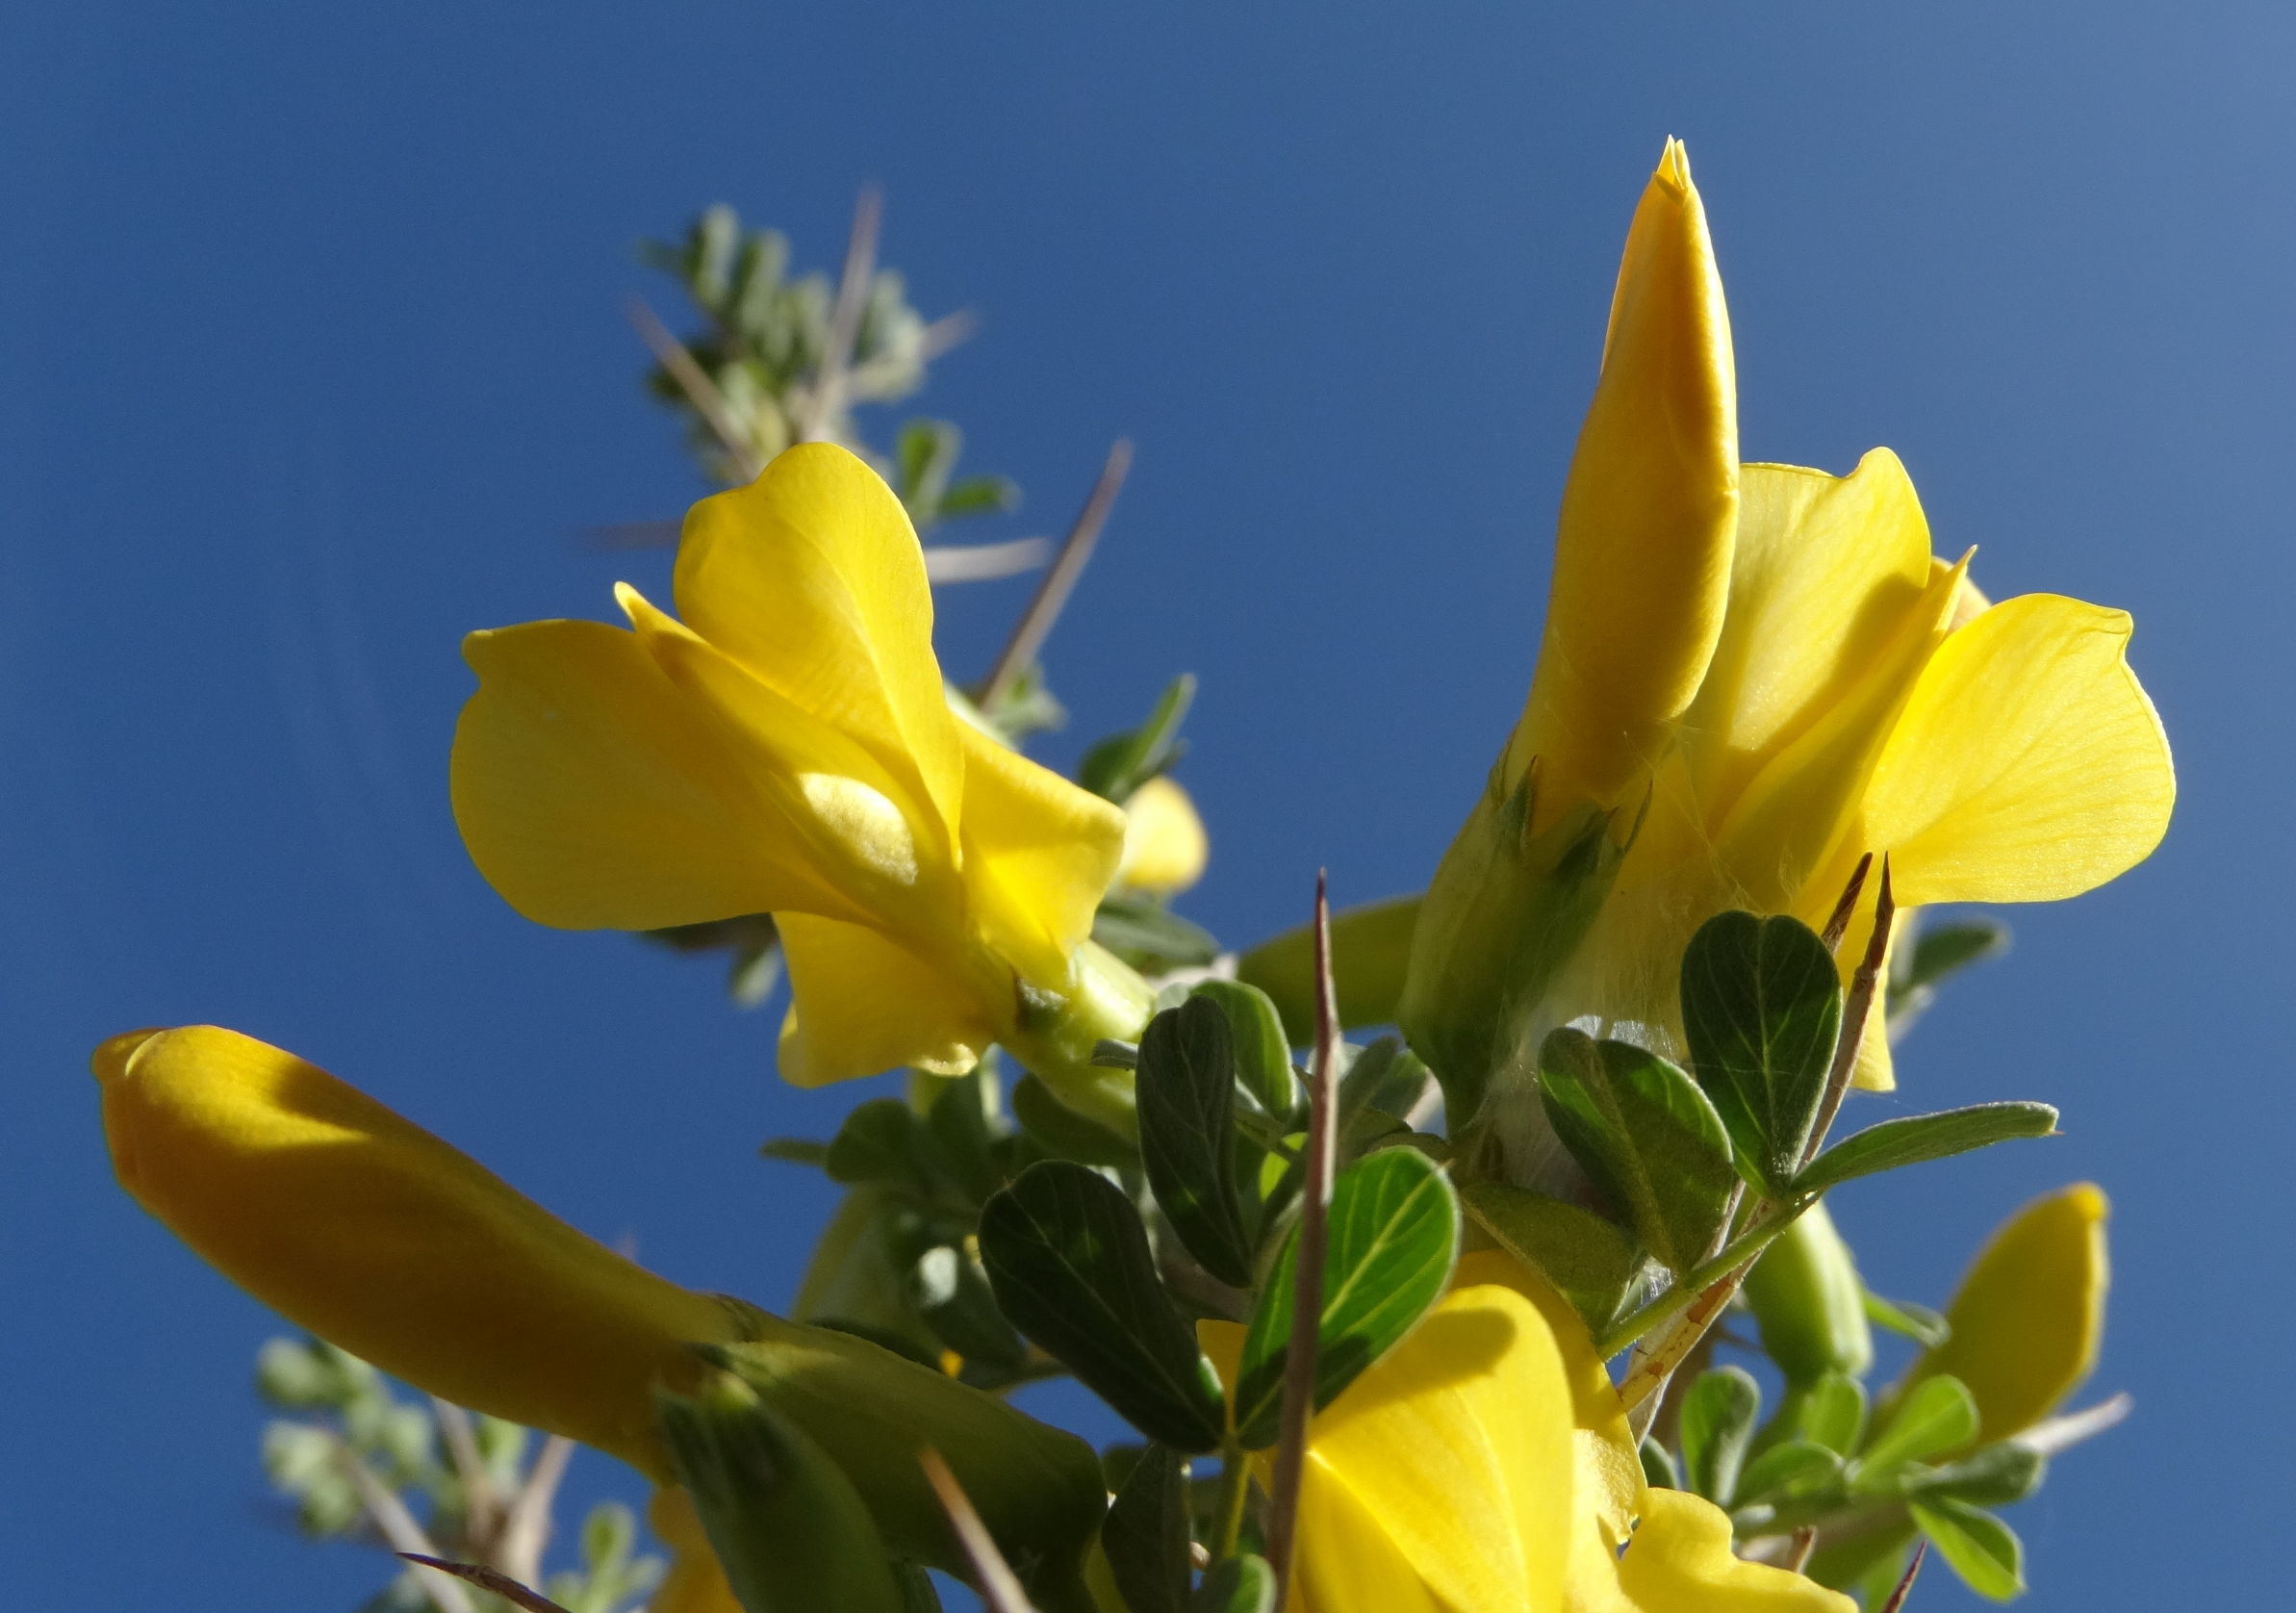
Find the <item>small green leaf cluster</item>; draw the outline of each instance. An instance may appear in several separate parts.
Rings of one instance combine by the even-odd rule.
[[[537,1583],[558,1468],[554,1461],[527,1460],[534,1439],[525,1427],[433,1400],[418,1403],[398,1397],[390,1380],[367,1363],[320,1340],[274,1337],[258,1352],[255,1386],[268,1405],[294,1415],[274,1420],[263,1430],[263,1460],[272,1486],[293,1502],[304,1532],[322,1538],[381,1537],[390,1547],[494,1567],[523,1583]],[[580,1567],[550,1575],[548,1595],[570,1613],[622,1613],[640,1602],[662,1578],[662,1560],[637,1551],[638,1523],[628,1507],[609,1500],[593,1508],[580,1529]],[[420,1613],[434,1604],[410,1568],[366,1603],[364,1613]],[[465,1598],[480,1613],[507,1613],[509,1603],[472,1588]],[[421,1538],[401,1537],[410,1525]]]
[[[1728,1510],[1743,1543],[1792,1537],[1799,1530],[1821,1543],[1808,1571],[1824,1583],[1865,1589],[1870,1606],[1899,1579],[1908,1545],[1919,1533],[1970,1587],[1990,1600],[2008,1600],[2024,1590],[2021,1545],[1994,1509],[2024,1499],[2041,1486],[2048,1463],[2041,1449],[2014,1439],[1977,1446],[1978,1417],[1968,1389],[1950,1375],[1929,1376],[1869,1417],[1865,1386],[1849,1372],[1831,1371],[1790,1385],[1767,1421],[1756,1378],[1737,1366],[1705,1370],[1691,1382],[1675,1407],[1677,1448],[1645,1439],[1643,1461],[1650,1483],[1694,1491]]]

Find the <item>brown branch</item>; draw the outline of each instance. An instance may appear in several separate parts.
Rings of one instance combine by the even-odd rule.
[[[1035,1609],[956,1477],[937,1451],[929,1447],[918,1451],[918,1460],[974,1570],[976,1585],[989,1613],[1035,1613]]]
[[[1886,855],[1882,859],[1874,925],[1866,952],[1852,978],[1825,1091],[1800,1163],[1806,1165],[1819,1152],[1843,1103],[1855,1069],[1866,1028],[1874,1010],[1896,912],[1890,865]]]
[[[1879,1610],[1879,1613],[1899,1613],[1903,1606],[1926,1558],[1928,1543],[1925,1538],[1918,1545],[1909,1565],[1896,1587]]]
[[[720,441],[747,480],[754,478],[763,468],[753,443],[737,422],[726,397],[693,356],[643,300],[633,297],[627,305],[628,320],[665,372],[669,374]]]
[[[875,269],[877,244],[881,215],[881,193],[872,185],[858,192],[846,254],[831,313],[825,350],[815,377],[805,420],[798,435],[801,442],[835,441],[833,426],[845,403],[855,346]]]
[[[1078,582],[1129,470],[1133,449],[1131,442],[1121,438],[1112,445],[1096,483],[1011,634],[978,691],[975,702],[985,708],[993,706],[1035,660],[1038,653]]]
[[[458,1562],[418,1552],[401,1551],[396,1553],[406,1560],[465,1581],[506,1600],[529,1613],[568,1613],[567,1609],[511,1577],[482,1565]]]
[[[1310,1117],[1305,1173],[1294,1264],[1291,1330],[1286,1356],[1281,1417],[1265,1538],[1276,1579],[1274,1613],[1282,1613],[1291,1579],[1290,1569],[1309,1423],[1313,1415],[1336,1148],[1335,1075],[1340,1037],[1332,969],[1327,876],[1319,870],[1314,916],[1314,957],[1316,981],[1316,1037],[1310,1071]]]
[[[1859,898],[1873,862],[1873,854],[1869,852],[1861,856],[1821,935],[1822,940],[1829,952],[1837,952]]]

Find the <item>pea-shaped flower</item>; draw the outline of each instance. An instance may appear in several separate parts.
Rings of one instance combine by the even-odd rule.
[[[1404,1341],[1370,1368],[1311,1422],[1301,1488],[1294,1575],[1297,1606],[1311,1613],[1850,1613],[1850,1600],[1794,1574],[1736,1558],[1728,1515],[1696,1496],[1645,1487],[1620,1404],[1583,1324],[1562,1296],[1505,1256],[1488,1252],[1463,1259],[1455,1287]],[[1206,1347],[1225,1361],[1240,1341],[1207,1323]]]
[[[771,911],[785,946],[794,1001],[779,1049],[782,1075],[807,1087],[906,1065],[946,1074],[964,1071],[999,1040],[1072,1095],[1098,1081],[1086,1063],[1098,1037],[1136,1035],[1147,1002],[1138,981],[1087,940],[1095,907],[1117,868],[1126,830],[1120,810],[1017,755],[951,711],[931,642],[933,608],[918,540],[898,499],[874,472],[844,448],[815,443],[787,449],[753,484],[702,500],[688,515],[673,579],[678,621],[625,584],[616,591],[630,627],[552,620],[471,635],[465,652],[481,683],[459,723],[452,758],[453,807],[478,869],[521,913],[552,927],[647,930]]]
[[[1684,948],[1701,921],[1732,907],[1824,924],[1862,857],[1887,858],[1899,904],[2056,900],[2098,886],[2147,856],[2164,832],[2176,791],[2167,743],[2150,702],[2126,663],[2127,614],[2051,594],[1986,602],[1958,563],[1938,558],[1913,487],[1895,455],[1875,449],[1849,475],[1739,461],[1730,331],[1703,211],[1679,144],[1671,144],[1637,211],[1618,283],[1596,392],[1566,483],[1543,637],[1525,710],[1419,909],[1400,1020],[1451,1092],[1455,1121],[1466,1123],[1491,1088],[1528,1081],[1531,1051],[1549,1028],[1587,1016],[1671,1051],[1679,1039],[1675,987]],[[1892,1084],[1876,1015],[1858,1071],[1865,1086]]]

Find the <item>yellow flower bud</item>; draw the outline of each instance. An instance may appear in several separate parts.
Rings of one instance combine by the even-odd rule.
[[[1946,1313],[1952,1336],[1918,1360],[1896,1394],[1929,1376],[1952,1373],[1969,1388],[1979,1412],[1981,1443],[2008,1438],[2046,1417],[2088,1375],[2099,1352],[2109,1274],[2105,1226],[2109,1202],[2095,1184],[2077,1183],[2031,1202],[2002,1224],[1970,1267]]]
[[[463,1154],[327,1073],[283,1051],[228,1030],[203,1026],[114,1037],[92,1058],[116,1174],[129,1193],[225,1275],[293,1321],[379,1368],[453,1402],[594,1445],[658,1475],[665,1472],[651,1395],[656,1383],[691,1384],[700,1374],[688,1342],[732,1342],[754,1335],[750,1308],[660,1279],[552,1216]]]
[[[1726,309],[1702,206],[1681,142],[1671,141],[1638,205],[1620,268],[1596,388],[1565,484],[1547,615],[1534,681],[1505,766],[1511,787],[1536,755],[1546,777],[1533,830],[1582,805],[1618,806],[1646,777],[1666,745],[1669,728],[1696,695],[1722,627],[1739,499],[1734,362]]]
[[[1122,852],[1113,882],[1118,885],[1163,899],[1189,888],[1201,879],[1208,860],[1208,835],[1188,793],[1168,776],[1159,776],[1140,785],[1124,804],[1126,822]]]

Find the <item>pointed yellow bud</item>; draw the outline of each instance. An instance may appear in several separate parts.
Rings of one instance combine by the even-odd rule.
[[[1535,755],[1544,771],[1540,827],[1578,805],[1618,806],[1648,773],[1665,748],[1669,728],[1696,695],[1722,627],[1739,500],[1734,368],[1727,314],[1705,218],[1681,142],[1671,141],[1635,213],[1615,291],[1597,387],[1565,484],[1546,621],[1534,682],[1506,762],[1510,786]]]
[[[389,1372],[453,1402],[597,1446],[656,1474],[663,1471],[651,1395],[656,1383],[691,1383],[699,1371],[686,1344],[754,1337],[750,1307],[661,1280],[551,1216],[462,1153],[327,1073],[281,1050],[225,1029],[201,1026],[112,1037],[92,1057],[115,1171],[127,1191],[217,1268],[290,1319]]]
[[[1968,1270],[1946,1314],[1952,1336],[1918,1359],[1898,1393],[1929,1376],[1952,1373],[1968,1387],[1979,1412],[1981,1443],[2011,1437],[2049,1415],[2086,1377],[2094,1365],[2101,1341],[2109,1273],[2105,1226],[2109,1207],[2105,1193],[2093,1184],[2078,1183],[2028,1204],[1999,1228]]]
[[[1202,878],[1210,850],[1205,828],[1188,793],[1168,776],[1160,776],[1140,785],[1124,804],[1126,823],[1122,853],[1114,878],[1114,884],[1160,898],[1169,897],[1194,885]]]

